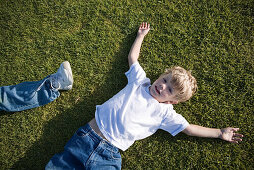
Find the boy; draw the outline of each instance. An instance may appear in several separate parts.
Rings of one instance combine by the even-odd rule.
[[[142,23],[139,28],[136,39],[132,46],[128,56],[128,60],[130,68],[126,74],[128,81],[126,87],[102,105],[96,105],[95,119],[91,120],[86,126],[80,128],[68,143],[67,143],[63,152],[54,156],[47,165],[45,169],[71,169],[75,167],[77,169],[121,169],[121,157],[118,148],[124,151],[133,144],[135,140],[142,139],[151,135],[159,128],[167,131],[174,136],[182,131],[188,135],[203,137],[220,138],[230,142],[237,143],[242,140],[243,135],[235,133],[239,128],[231,128],[219,129],[207,128],[195,125],[191,125],[180,115],[175,112],[172,105],[188,100],[194,93],[197,87],[195,78],[187,71],[180,67],[174,67],[166,73],[161,75],[151,86],[150,81],[146,76],[145,73],[138,63],[138,59],[142,42],[145,36],[150,31],[150,26],[146,23]]]
[[[84,126],[78,129],[72,138],[68,142],[64,148],[63,152],[53,156],[46,166],[46,169],[121,169],[121,156],[118,149],[125,150],[129,147],[137,140],[145,138],[153,134],[159,129],[166,130],[174,136],[182,131],[188,135],[203,137],[219,138],[233,143],[237,143],[242,140],[243,135],[235,133],[239,128],[212,129],[190,124],[179,114],[174,111],[172,104],[176,104],[188,100],[195,92],[197,87],[195,78],[187,71],[180,67],[174,67],[163,74],[151,85],[144,71],[138,63],[138,59],[142,42],[144,38],[151,28],[148,23],[142,23],[139,28],[136,38],[132,46],[128,56],[128,60],[130,68],[126,74],[128,81],[126,87],[102,105],[97,105],[94,119]],[[44,91],[57,97],[60,89],[67,90],[71,88],[73,81],[70,66],[68,62],[64,62],[60,67],[57,73],[46,78],[40,82],[36,92]],[[47,85],[43,82],[47,82]]]

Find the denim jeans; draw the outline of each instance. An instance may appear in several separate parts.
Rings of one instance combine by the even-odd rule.
[[[98,170],[96,169],[105,170],[121,169],[121,156],[118,148],[117,148],[98,135],[90,126],[91,125],[87,124],[86,125],[78,129],[74,135],[67,143],[64,148],[64,151],[58,154],[54,155],[48,163],[45,168],[47,170],[54,170],[73,169],[78,170],[85,169]]]
[[[24,82],[16,85],[8,86],[4,86],[0,87],[0,111],[2,110],[10,112],[13,112],[25,110],[41,106],[53,101],[54,100],[60,96],[60,95],[59,91],[52,88],[49,80],[49,76],[39,81],[28,82]]]

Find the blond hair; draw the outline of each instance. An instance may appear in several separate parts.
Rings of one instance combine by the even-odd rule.
[[[168,75],[168,73],[171,77],[170,83],[172,84],[173,88],[177,93],[175,95],[176,100],[179,102],[184,102],[190,99],[195,93],[197,89],[197,83],[195,78],[191,75],[191,71],[188,71],[183,68],[178,66],[175,66],[169,69],[166,69],[165,73],[162,74],[164,75]]]

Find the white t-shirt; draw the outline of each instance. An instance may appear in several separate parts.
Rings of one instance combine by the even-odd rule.
[[[189,124],[184,117],[176,113],[171,104],[160,103],[150,95],[149,90],[150,85],[151,87],[150,79],[146,78],[146,74],[137,61],[130,67],[129,71],[125,73],[128,80],[128,84],[123,89],[110,99],[101,105],[96,106],[95,118],[98,126],[100,130],[108,141],[112,143],[115,146],[124,151],[127,149],[137,140],[143,139],[155,133],[158,129],[162,129],[168,132],[174,136],[186,128]]]

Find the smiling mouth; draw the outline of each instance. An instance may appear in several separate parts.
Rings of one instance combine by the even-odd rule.
[[[158,91],[157,86],[155,86],[155,89],[158,94],[160,94],[159,89]]]

